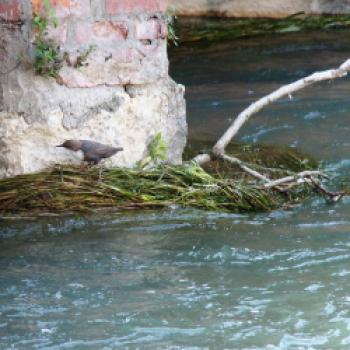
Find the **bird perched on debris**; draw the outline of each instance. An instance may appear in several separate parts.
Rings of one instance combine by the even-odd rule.
[[[95,165],[100,163],[101,159],[108,158],[114,155],[118,152],[124,149],[121,147],[114,147],[96,142],[88,140],[67,140],[57,147],[63,147],[70,150],[75,151],[82,151],[84,156],[83,160],[91,164]]]

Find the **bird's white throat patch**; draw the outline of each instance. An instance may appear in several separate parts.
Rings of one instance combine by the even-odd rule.
[[[76,157],[80,160],[82,161],[84,157],[84,155],[83,151],[79,150],[75,152],[72,152],[74,155]]]

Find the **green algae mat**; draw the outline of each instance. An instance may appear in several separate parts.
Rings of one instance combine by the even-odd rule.
[[[199,41],[204,40],[213,41],[244,38],[262,35],[283,34],[303,31],[322,30],[330,30],[350,27],[350,15],[333,15],[311,16],[306,16],[302,13],[298,13],[289,17],[279,19],[257,18],[212,18],[180,17],[175,21],[174,28],[179,43]]]

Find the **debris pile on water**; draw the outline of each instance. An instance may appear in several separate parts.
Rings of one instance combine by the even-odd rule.
[[[287,193],[281,193],[273,189],[263,189],[256,180],[241,172],[239,168],[221,161],[215,161],[208,164],[205,169],[193,162],[186,162],[182,165],[159,165],[151,170],[139,169],[119,168],[105,169],[99,180],[99,169],[95,167],[87,169],[69,166],[57,166],[50,170],[34,174],[22,175],[11,178],[0,180],[0,214],[75,211],[83,211],[109,207],[120,209],[165,207],[173,205],[187,206],[211,210],[221,210],[233,212],[258,211],[274,209],[280,207],[297,203],[303,200],[310,194],[311,190],[307,185],[301,184]],[[256,168],[273,178],[292,174],[305,169],[313,169],[318,165],[304,155],[290,149],[280,150],[273,148],[257,146],[237,146],[231,150],[231,154],[238,155],[251,166]]]

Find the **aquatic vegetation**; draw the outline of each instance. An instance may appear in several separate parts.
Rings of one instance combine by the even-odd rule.
[[[289,17],[280,19],[252,18],[254,19],[230,18],[207,18],[198,20],[197,18],[178,18],[175,29],[177,33],[179,42],[190,42],[202,40],[214,41],[219,40],[245,38],[260,35],[280,34],[310,30],[328,30],[336,28],[344,28],[350,26],[350,15],[309,16],[305,16],[302,12]]]
[[[240,159],[255,168],[266,172],[267,175],[278,176],[283,176],[289,172],[298,172],[306,170],[318,168],[318,162],[310,155],[300,151],[298,149],[285,146],[279,146],[252,144],[240,144],[232,143],[227,146],[227,153]],[[237,166],[227,162],[223,162],[219,159],[212,159],[211,161],[201,165],[205,170],[215,176],[242,179],[248,174]],[[209,153],[212,145],[210,142],[202,140],[190,141],[185,150],[184,155],[186,159],[191,159],[197,155],[199,150],[202,153]]]
[[[240,113],[212,148],[195,156],[191,161],[177,166],[158,163],[165,158],[167,146],[158,133],[149,146],[149,160],[144,165],[151,161],[156,165],[152,168],[145,169],[142,165],[135,169],[115,168],[105,170],[101,181],[100,173],[97,168],[83,169],[70,166],[57,166],[53,169],[41,173],[18,176],[13,178],[0,180],[0,213],[19,213],[23,211],[69,211],[90,210],[96,208],[112,207],[120,209],[162,207],[173,205],[189,206],[212,210],[224,210],[234,212],[268,210],[298,203],[316,190],[329,200],[335,202],[350,192],[346,191],[332,192],[326,189],[321,182],[329,177],[317,168],[317,163],[286,148],[282,153],[266,152],[263,158],[256,147],[244,145],[237,153],[230,149],[232,140],[242,126],[255,114],[265,107],[285,96],[292,98],[291,94],[320,81],[330,80],[346,76],[350,68],[350,59],[337,68],[315,73],[284,86],[254,102]]]
[[[168,38],[168,42],[170,42],[174,44],[176,46],[178,46],[178,42],[179,38],[176,33],[175,28],[175,22],[177,18],[177,17],[171,9],[168,9],[165,15],[166,17],[167,26],[168,34],[167,33]]]
[[[320,180],[323,178],[330,179],[327,175],[320,171],[305,171],[275,179],[270,176],[264,171],[255,169],[238,157],[227,154],[227,148],[240,129],[250,118],[261,110],[283,97],[288,96],[291,100],[293,92],[294,93],[318,82],[330,80],[347,76],[350,69],[350,58],[336,68],[314,73],[296,81],[281,87],[269,94],[252,103],[240,113],[237,116],[208,153],[199,154],[192,159],[198,164],[203,165],[217,159],[231,164],[238,167],[250,176],[263,182],[262,188],[273,188],[284,193],[289,193],[292,188],[297,187],[301,183],[305,183],[312,187],[326,196],[332,202],[338,202],[344,195],[348,195],[348,191],[338,191],[334,192],[330,191],[323,186]]]
[[[275,189],[264,189],[259,182],[248,174],[243,175],[241,169],[231,164],[223,162],[220,166],[217,160],[206,165],[206,170],[194,162],[186,162],[182,165],[159,165],[155,168],[146,170],[140,169],[115,168],[103,170],[102,181],[99,181],[99,169],[94,167],[87,169],[69,166],[58,166],[51,170],[35,174],[22,175],[11,178],[0,180],[0,213],[43,212],[83,211],[109,207],[121,209],[163,207],[171,205],[187,206],[211,210],[220,210],[236,212],[268,210],[297,203],[303,200],[312,192],[312,188],[305,183],[301,183],[286,194]],[[263,150],[272,149],[263,147],[240,146],[239,155],[245,154],[246,159],[250,159],[250,167],[264,168],[273,178],[292,174],[304,169],[314,169],[318,163],[312,160],[305,161],[306,156],[290,149],[282,154],[285,160],[281,161],[281,154],[276,151],[277,158],[272,156],[268,159],[262,160]],[[280,167],[274,167],[277,159]]]
[[[142,168],[148,167],[152,164],[157,164],[162,161],[166,160],[167,156],[168,149],[168,145],[166,143],[163,139],[161,134],[160,132],[155,135],[155,136],[148,145],[148,156],[147,156],[142,160],[137,163],[137,167]]]

